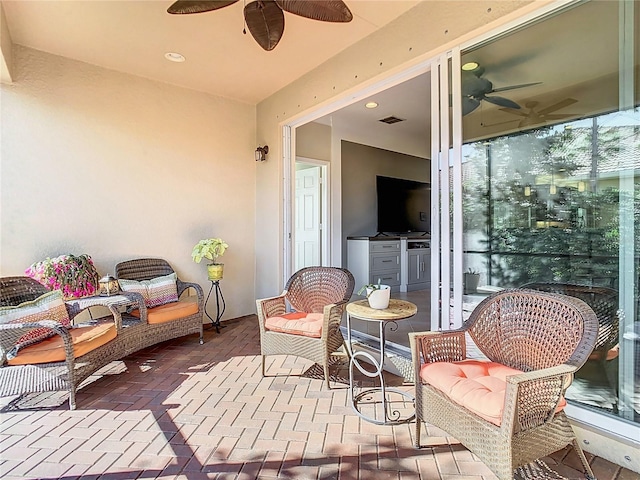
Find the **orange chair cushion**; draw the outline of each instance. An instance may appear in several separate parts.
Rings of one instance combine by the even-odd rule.
[[[190,300],[184,300],[186,301],[181,301],[169,303],[147,309],[147,318],[148,324],[160,324],[180,319],[198,313],[198,302]],[[135,310],[130,313],[139,318],[140,316],[139,310]]]
[[[322,334],[322,328],[324,315],[321,313],[292,312],[281,316],[270,317],[265,320],[265,328],[272,331],[297,335],[320,338]]]
[[[444,393],[453,401],[488,421],[498,426],[501,424],[504,407],[506,387],[506,377],[524,372],[498,363],[479,360],[465,360],[458,362],[437,362],[423,365],[420,370],[421,379]],[[567,404],[563,397],[557,410],[560,410]]]
[[[20,349],[17,356],[7,361],[8,365],[18,365],[37,364],[53,362],[61,362],[65,360],[64,342],[60,334],[30,346]],[[71,336],[74,349],[74,358],[78,358],[116,338],[117,332],[114,322],[107,322],[92,326],[72,328],[69,332]]]

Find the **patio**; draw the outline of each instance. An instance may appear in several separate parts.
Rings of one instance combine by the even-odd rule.
[[[440,430],[427,427],[429,446],[418,451],[412,447],[414,425],[376,426],[358,418],[347,403],[347,369],[340,362],[332,367],[332,390],[325,390],[321,368],[303,359],[288,356],[268,357],[267,373],[281,376],[260,377],[259,334],[255,315],[229,321],[219,335],[212,329],[205,329],[205,345],[199,345],[196,334],[150,347],[109,366],[77,393],[77,410],[69,412],[65,394],[56,393],[3,399],[0,438],[0,476],[4,479],[190,479],[376,479],[471,480],[497,478],[467,450]],[[580,465],[572,452],[562,451],[543,461],[552,469],[532,468],[522,472],[523,478],[578,479],[584,476],[572,467]],[[637,474],[587,453],[593,470],[599,480],[637,480]],[[411,391],[413,387],[394,377],[388,381]]]

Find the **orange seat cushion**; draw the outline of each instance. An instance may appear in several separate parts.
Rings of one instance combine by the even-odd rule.
[[[504,407],[506,387],[506,377],[519,374],[524,372],[498,363],[479,360],[465,360],[458,362],[437,362],[423,365],[420,370],[420,378],[445,394],[453,401],[488,421],[498,426],[501,424]],[[567,404],[563,397],[558,409],[561,409]]]
[[[267,318],[265,322],[265,328],[268,330],[284,333],[320,338],[322,334],[322,328],[324,315],[321,313],[292,312],[284,315]]]
[[[53,362],[61,362],[65,360],[64,342],[60,335],[57,335],[30,346],[19,350],[17,356],[7,361],[8,365],[16,365],[37,364]],[[114,322],[107,322],[92,326],[72,328],[69,332],[71,336],[74,349],[74,358],[78,358],[116,338],[117,332]]]
[[[147,318],[148,324],[159,324],[183,318],[198,313],[198,302],[190,300],[184,300],[186,301],[181,301],[169,303],[147,309]],[[135,310],[130,313],[139,318],[140,316],[139,310]]]

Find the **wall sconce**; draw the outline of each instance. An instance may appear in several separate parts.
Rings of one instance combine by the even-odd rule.
[[[557,188],[555,184],[551,184],[549,190],[551,195],[555,195],[557,192]]]
[[[528,185],[524,187],[524,196],[529,197],[531,194],[531,187]]]
[[[269,148],[266,144],[264,147],[258,146],[256,150],[255,151],[255,160],[258,161],[263,162],[261,161],[266,161],[266,156],[269,152]]]
[[[99,296],[107,296],[116,295],[120,290],[119,281],[109,274],[99,279]]]
[[[585,182],[581,181],[579,181],[578,184],[578,191],[580,192],[584,192],[586,188],[586,186]]]

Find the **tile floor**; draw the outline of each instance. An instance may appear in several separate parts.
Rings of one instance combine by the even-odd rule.
[[[255,315],[227,322],[219,335],[207,328],[204,345],[199,345],[196,334],[166,342],[111,364],[101,375],[90,379],[78,394],[78,409],[69,412],[65,394],[58,393],[1,399],[0,454],[0,478],[5,480],[22,479],[189,479],[308,479],[483,480],[496,478],[479,460],[442,430],[427,428],[426,446],[419,450],[413,448],[414,424],[377,426],[359,419],[347,403],[346,368],[338,362],[332,369],[333,390],[325,388],[320,368],[303,359],[287,356],[269,356],[266,379],[260,376],[259,335]],[[585,477],[575,469],[576,459],[572,451],[563,450],[544,460],[552,472],[534,468],[527,478],[577,479]],[[599,480],[638,480],[638,475],[597,457],[587,455]],[[395,376],[387,381],[409,392],[411,388]]]

